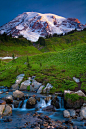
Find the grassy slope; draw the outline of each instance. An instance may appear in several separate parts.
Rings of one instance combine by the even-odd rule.
[[[33,56],[29,56],[29,62],[31,67],[28,67],[27,64],[24,63],[27,62],[27,56],[19,57],[19,58],[15,60],[15,62],[12,61],[8,63],[0,68],[0,85],[11,86],[15,81],[17,75],[21,73],[25,73],[25,77],[24,80],[28,78],[27,77],[31,76],[36,75],[36,79],[40,82],[44,82],[42,83],[45,84],[48,82],[51,83],[54,87],[54,89],[50,92],[57,91],[63,91],[64,89],[68,89],[72,90],[76,88],[75,87],[79,86],[72,80],[73,76],[79,77],[82,82],[84,82],[84,89],[85,91],[86,82],[85,77],[86,79],[86,43],[83,43],[70,48],[66,50],[63,50],[59,52],[52,52],[35,55]]]
[[[30,55],[40,54],[41,53],[38,49],[33,46],[31,42],[23,38],[24,39],[16,39],[9,37],[8,36],[6,40],[5,41],[3,36],[0,36],[0,57],[8,56],[12,56],[13,52],[15,56],[19,56]]]
[[[72,46],[75,46],[77,44],[86,43],[86,31],[83,31],[79,32],[75,32],[71,34],[59,37],[53,37],[45,40],[46,42],[45,48],[44,46],[41,50],[43,52],[47,51],[45,52],[52,51],[58,51],[66,49]]]

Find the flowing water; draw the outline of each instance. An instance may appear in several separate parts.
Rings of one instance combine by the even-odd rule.
[[[45,99],[43,99],[47,96],[35,94],[38,95],[40,97],[40,101],[38,101],[36,107],[37,105],[38,111],[37,111],[38,113],[41,112],[45,115],[49,116],[52,120],[58,120],[62,121],[66,119],[63,117],[63,111],[65,110],[64,105],[64,101],[63,97],[57,96],[58,100],[59,100],[59,104],[60,108],[55,110],[57,111],[55,112],[42,111],[42,109],[50,105],[51,105],[51,100],[50,100],[46,103]],[[20,119],[25,117],[27,113],[35,113],[35,108],[30,109],[26,109],[26,103],[28,99],[25,99],[21,108],[21,104],[22,102],[21,100],[18,106],[18,108],[14,108],[14,105],[12,105],[12,111],[13,109],[12,115],[13,113],[12,118],[12,122],[13,122],[11,126],[11,122],[6,123],[6,125],[5,124],[2,120],[2,117],[0,120],[0,129],[7,129],[3,126],[6,126],[8,128],[9,128],[13,125],[14,127],[15,123],[16,121],[17,123],[17,119],[19,121]],[[72,121],[74,124],[75,125],[79,126],[80,128],[81,129],[86,129],[85,126],[83,128],[84,122],[82,121],[72,120]],[[4,89],[3,91],[5,92],[2,94],[0,94],[1,99],[2,98],[7,96],[8,94],[6,94],[7,89]],[[35,93],[31,93],[25,92],[24,93],[29,95],[30,96],[31,96]],[[10,95],[14,94],[12,93],[14,92],[9,92],[9,96]],[[1,92],[2,90],[3,89],[0,89]],[[23,119],[22,124],[24,121]],[[30,117],[26,118],[29,119],[29,118]]]

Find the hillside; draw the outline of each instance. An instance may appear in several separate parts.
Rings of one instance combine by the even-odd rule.
[[[52,52],[54,51],[58,51],[63,50],[76,45],[79,44],[86,43],[86,30],[84,30],[79,32],[77,31],[72,33],[72,32],[69,34],[63,36],[57,37],[53,37],[45,39],[45,46],[41,48],[42,47],[38,48],[43,52],[47,52],[52,51]]]
[[[46,38],[45,40],[45,44],[44,46],[37,42],[35,43],[33,43],[29,41],[24,38],[21,38],[23,37],[16,39],[17,38],[13,38],[9,36],[3,35],[5,34],[1,35],[0,36],[0,57],[8,56],[12,56],[13,52],[15,54],[13,55],[20,57],[18,56],[29,55],[40,54],[42,52],[52,52],[57,51],[55,52],[60,51],[66,49],[67,49],[78,44],[81,44],[86,43],[86,30],[82,30],[84,31],[77,32],[77,31],[70,34],[64,35],[65,36],[56,37]]]
[[[51,92],[54,93],[52,92],[58,91],[62,91],[66,89],[75,90],[75,87],[78,87],[78,84],[75,83],[72,78],[75,76],[76,77],[80,78],[81,83],[81,87],[80,88],[84,89],[85,93],[86,91],[86,43],[83,43],[69,48],[65,50],[63,50],[59,52],[50,52],[36,55],[27,57],[27,56],[20,57],[12,61],[11,61],[5,65],[3,65],[1,61],[0,66],[1,64],[0,73],[0,85],[4,85],[9,87],[15,82],[16,76],[24,72],[25,76],[24,80],[28,79],[27,78],[27,77],[35,75],[37,80],[45,85],[47,82],[51,83],[54,87]]]

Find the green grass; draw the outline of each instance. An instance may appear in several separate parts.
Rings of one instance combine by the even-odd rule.
[[[53,37],[46,39],[45,40],[45,47],[42,47],[41,50],[42,52],[46,52],[53,51],[51,52],[56,51],[58,51],[66,49],[72,46],[74,46],[78,44],[86,43],[86,30],[79,32],[75,32],[71,34],[66,35],[59,37]]]
[[[12,38],[8,36],[7,35],[7,40],[5,40],[3,36],[0,36],[0,57],[11,56],[14,54],[14,56],[18,56],[19,58],[19,56],[30,55],[40,54],[41,52],[36,48],[35,48],[31,42],[23,38],[24,39],[20,39]]]
[[[5,65],[1,66],[0,71],[0,85],[4,85],[9,87],[15,82],[16,76],[22,73],[26,74],[25,75],[25,77],[27,77],[31,76],[36,75],[36,80],[43,83],[45,86],[48,82],[51,83],[54,87],[56,93],[58,91],[63,91],[68,89],[73,90],[78,86],[73,80],[73,76],[81,78],[83,80],[86,74],[86,43],[82,43],[84,44],[79,44],[73,47],[68,48],[70,49],[63,50],[59,52],[52,52],[44,53],[32,56],[28,56],[29,60],[30,67],[28,67],[26,61],[27,63],[27,56],[23,56],[18,58],[13,62],[14,61],[11,61]],[[84,82],[86,85],[86,80]],[[53,92],[54,92],[54,91],[52,88]],[[41,66],[40,64],[41,62]]]
[[[79,96],[78,94],[71,94],[67,93],[65,96],[65,98],[66,102],[69,98],[72,102],[76,102],[78,100],[82,99],[86,100],[86,97]]]

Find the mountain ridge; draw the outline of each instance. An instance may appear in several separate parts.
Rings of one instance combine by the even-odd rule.
[[[19,15],[11,21],[0,27],[0,34],[3,34],[4,32],[8,34],[12,34],[12,36],[17,38],[20,34],[21,35],[27,39],[28,40],[33,41],[31,42],[36,42],[39,38],[40,37],[44,37],[51,34],[52,36],[55,33],[59,34],[58,35],[62,34],[64,35],[66,33],[76,29],[79,31],[84,29],[85,27],[85,25],[81,24],[79,20],[75,18],[66,18],[53,14],[49,13],[41,14],[43,13],[31,12],[24,12],[24,13]]]

